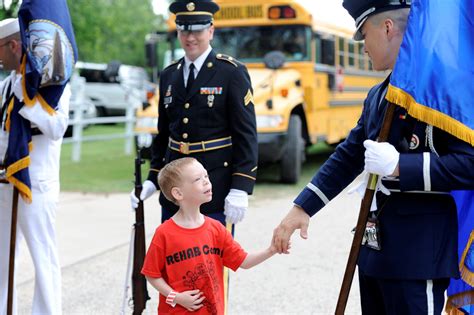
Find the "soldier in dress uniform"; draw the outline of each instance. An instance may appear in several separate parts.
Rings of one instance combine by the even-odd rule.
[[[457,215],[455,203],[449,191],[474,188],[474,149],[471,145],[456,138],[441,130],[410,117],[403,108],[397,106],[388,142],[379,143],[374,141],[379,134],[387,104],[385,97],[389,81],[389,76],[385,81],[371,89],[366,99],[360,119],[345,141],[339,146],[295,200],[293,207],[274,232],[273,241],[280,252],[286,252],[289,240],[295,229],[301,229],[300,236],[306,238],[310,218],[354,180],[362,171],[377,174],[382,178],[376,193],[376,211],[371,212],[367,233],[370,237],[364,244],[359,255],[358,266],[362,314],[441,314],[444,302],[444,293],[451,277],[458,277],[457,254]],[[356,21],[355,40],[364,40],[365,52],[369,54],[375,71],[393,69],[403,37],[409,12],[410,1],[398,0],[344,0],[343,5]],[[365,191],[367,181],[360,186]]]
[[[174,1],[168,9],[176,15],[176,24],[178,38],[185,52],[185,56],[164,69],[160,77],[160,88],[158,134],[152,145],[152,159],[148,179],[144,182],[140,199],[144,200],[149,197],[158,189],[157,176],[161,168],[170,161],[187,156],[192,156],[201,162],[207,170],[214,185],[212,201],[200,207],[203,213],[222,222],[236,223],[242,220],[248,205],[248,194],[252,193],[256,177],[257,163],[257,141],[256,124],[251,83],[246,67],[232,57],[214,52],[210,44],[214,34],[213,15],[220,7],[210,0],[198,1],[184,1]],[[162,207],[162,222],[171,217],[177,210],[177,206],[169,201],[161,193],[160,200]],[[138,201],[133,190],[131,195],[132,207],[136,208]]]
[[[62,314],[61,285],[61,268],[58,255],[56,227],[56,213],[60,187],[59,178],[59,167],[62,139],[68,124],[70,88],[66,86],[54,115],[49,114],[38,101],[31,106],[24,105],[18,112],[30,125],[32,137],[30,154],[29,173],[31,184],[32,202],[28,203],[22,198],[18,199],[17,246],[25,240],[35,267],[35,287],[31,314]],[[22,102],[23,94],[21,82],[20,64],[22,55],[22,44],[18,19],[11,18],[0,21],[0,61],[4,69],[11,72],[0,84],[0,101],[1,105],[0,116],[0,200],[0,314],[7,314],[7,308],[10,238],[12,217],[13,185],[5,179],[5,164],[9,145],[14,146],[18,143],[9,143],[9,136],[10,130],[8,126],[9,105],[14,95]],[[14,289],[13,306],[13,314],[17,314],[16,292]]]

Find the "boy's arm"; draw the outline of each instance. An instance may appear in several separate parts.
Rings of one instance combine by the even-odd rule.
[[[276,253],[276,249],[272,246],[262,251],[255,253],[249,253],[244,260],[240,266],[240,267],[244,269],[248,269],[253,267],[261,263],[271,257]]]
[[[146,277],[147,280],[159,293],[168,298],[168,297],[173,291],[176,295],[174,299],[171,303],[166,302],[173,306],[178,304],[190,311],[194,311],[199,309],[203,306],[202,302],[205,298],[199,290],[193,290],[181,292],[177,292],[172,289],[163,278],[154,278],[147,276]]]

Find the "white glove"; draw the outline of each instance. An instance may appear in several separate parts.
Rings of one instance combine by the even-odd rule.
[[[348,190],[348,194],[351,194],[356,193],[360,196],[361,200],[364,197],[370,175],[366,170],[362,174],[362,178],[360,182],[356,185],[350,189]],[[379,191],[388,196],[392,193],[382,184],[382,178],[383,177],[379,176],[375,190],[375,193],[372,202],[371,206],[370,211],[374,211],[377,210],[376,193]]]
[[[235,189],[230,189],[229,193],[225,199],[224,209],[224,213],[226,217],[226,222],[228,223],[235,224],[243,220],[246,211],[248,207],[248,196],[247,192],[241,190]]]
[[[151,196],[157,189],[153,183],[149,180],[145,180],[142,185],[142,190],[140,196],[140,200],[144,201],[145,200]],[[134,188],[130,194],[130,197],[132,209],[136,209],[138,206],[139,200],[135,195],[135,190]]]
[[[14,83],[12,89],[12,91],[18,100],[21,102],[23,101],[23,97],[22,80],[22,75],[17,75]]]
[[[384,142],[377,142],[370,140],[365,140],[363,144],[366,149],[365,154],[365,171],[382,176],[388,176],[393,174],[399,162],[399,152],[390,143]]]

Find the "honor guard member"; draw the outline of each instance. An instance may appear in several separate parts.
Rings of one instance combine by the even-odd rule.
[[[25,239],[35,268],[35,287],[31,314],[61,314],[61,271],[58,257],[55,220],[59,190],[59,162],[62,139],[68,124],[70,89],[66,86],[54,115],[47,113],[38,102],[32,106],[23,106],[18,113],[31,123],[32,145],[29,156],[30,160],[29,171],[31,185],[32,201],[29,205],[21,197],[18,201],[17,236],[17,246]],[[14,94],[19,100],[23,100],[20,70],[20,61],[22,54],[22,44],[18,19],[7,19],[0,22],[0,60],[5,70],[11,71],[10,75],[0,82],[1,104],[0,149],[0,169],[2,174],[0,183],[0,314],[6,314],[7,308],[10,238],[12,207],[13,186],[4,179],[4,163],[8,146],[15,143],[8,143],[9,137],[8,129],[5,124],[8,114],[8,105]],[[14,296],[13,307],[13,313],[17,314],[16,296]]]
[[[293,207],[274,232],[273,241],[281,253],[287,251],[289,238],[296,229],[301,229],[300,235],[306,239],[309,219],[345,188],[364,170],[383,177],[376,196],[376,211],[371,213],[366,234],[370,239],[362,246],[358,262],[362,314],[441,314],[444,302],[444,293],[451,277],[458,277],[457,254],[457,213],[451,190],[472,190],[474,186],[474,147],[440,130],[410,117],[403,108],[397,106],[388,141],[381,143],[375,142],[380,131],[384,114],[388,104],[385,99],[389,78],[386,80],[369,91],[360,119],[345,141],[337,147],[335,151],[294,201]],[[364,50],[370,57],[375,71],[393,69],[403,37],[409,12],[410,1],[394,0],[344,0],[343,5],[356,21],[355,40],[364,40]],[[365,191],[366,181],[360,188]]]
[[[226,221],[234,224],[242,220],[248,205],[248,194],[251,194],[256,179],[257,161],[257,141],[256,124],[251,83],[246,67],[240,62],[229,56],[214,52],[210,44],[214,34],[213,15],[220,7],[210,0],[198,1],[185,1],[174,1],[168,9],[176,15],[177,36],[185,53],[184,57],[164,69],[160,77],[158,134],[152,145],[152,158],[148,179],[144,182],[140,199],[144,200],[153,194],[158,188],[157,177],[159,170],[167,163],[181,157],[192,156],[202,163],[209,173],[210,180],[214,183],[212,201],[203,205],[201,211],[225,224]],[[169,201],[161,193],[160,200],[162,207],[162,222],[171,217],[177,210],[177,206]],[[131,196],[132,207],[136,208],[138,201],[133,190]]]

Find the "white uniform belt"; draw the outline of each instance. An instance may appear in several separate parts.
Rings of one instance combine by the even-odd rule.
[[[439,195],[446,194],[450,194],[449,192],[441,191],[423,191],[419,190],[403,191],[400,190],[400,181],[397,179],[388,179],[384,178],[383,180],[382,178],[382,183],[390,192],[401,193],[405,193],[426,194],[441,194]]]

